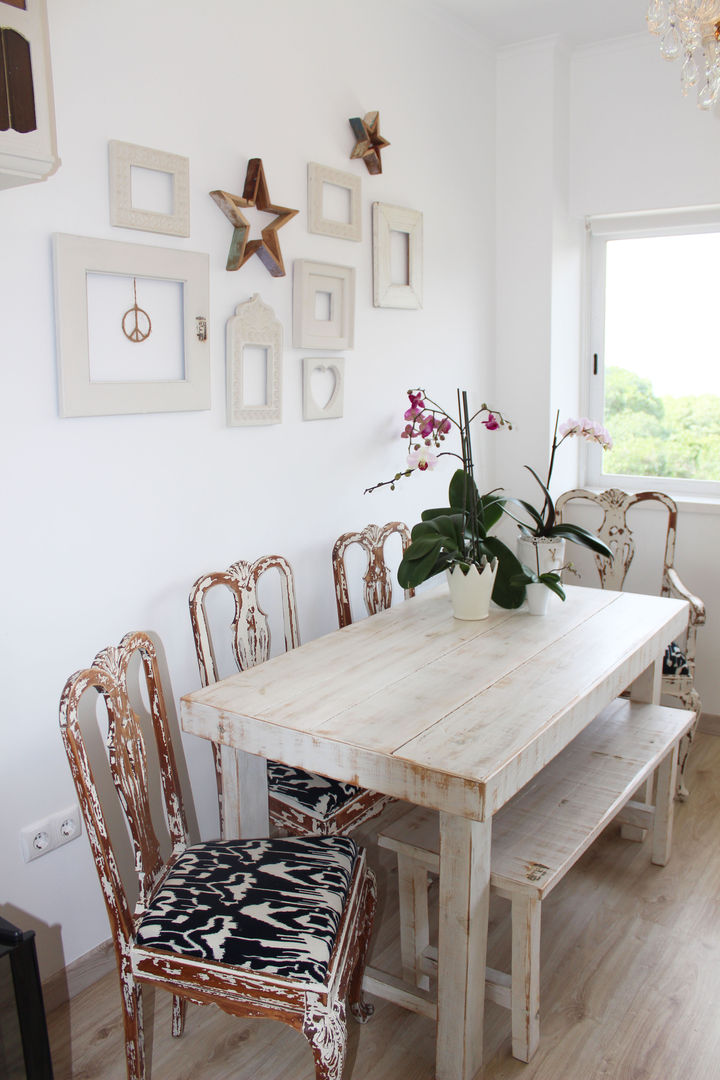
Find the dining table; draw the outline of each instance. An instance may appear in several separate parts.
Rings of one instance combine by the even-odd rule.
[[[485,976],[493,815],[559,753],[616,697],[626,691],[638,701],[659,702],[663,652],[687,626],[689,610],[685,600],[567,585],[565,602],[554,601],[544,616],[492,607],[487,620],[466,622],[453,618],[446,584],[420,589],[413,598],[182,697],[180,714],[182,730],[220,744],[227,837],[268,835],[266,758],[302,768],[439,811],[440,851],[435,1080],[469,1080],[482,1074]]]

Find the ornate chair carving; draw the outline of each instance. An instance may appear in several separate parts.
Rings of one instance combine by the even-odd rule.
[[[303,1032],[313,1050],[316,1080],[341,1080],[346,1042],[346,996],[357,1019],[366,1020],[373,1009],[362,1002],[361,979],[375,905],[375,881],[356,842],[346,837],[299,837],[206,842],[190,846],[154,644],[145,633],[133,633],[98,655],[90,668],[76,672],[65,685],[60,704],[60,725],[110,921],[121,985],[128,1080],[144,1080],[142,985],[149,982],[174,994],[173,1035],[182,1035],[187,1001],[216,1004],[229,1014],[277,1019]],[[133,911],[124,888],[111,838],[78,719],[80,701],[88,690],[96,690],[107,706],[107,761],[133,846],[140,898]],[[128,665],[140,653],[160,768],[161,800],[151,798],[145,739],[128,692]],[[164,861],[150,806],[162,805],[171,848],[170,857]]]
[[[360,532],[348,532],[340,536],[333,547],[332,558],[339,626],[343,627],[352,623],[352,618],[345,555],[352,545],[358,544],[367,555],[367,566],[363,578],[363,595],[367,614],[372,615],[389,607],[392,600],[392,583],[391,574],[384,557],[385,543],[395,534],[399,535],[403,552],[410,543],[410,529],[402,522],[390,522],[382,526],[370,524]],[[414,589],[405,591],[406,598],[414,595]]]
[[[278,572],[281,588],[285,650],[297,647],[299,642],[293,574],[289,564],[282,556],[263,556],[254,562],[238,561],[224,571],[205,574],[196,581],[190,593],[189,604],[201,681],[203,686],[216,682],[220,678],[206,606],[207,594],[216,587],[227,587],[234,599],[234,614],[230,630],[232,653],[238,670],[244,670],[267,660],[270,656],[271,634],[268,616],[258,601],[257,589],[260,578],[271,569]],[[292,834],[333,835],[353,829],[379,812],[389,800],[387,796],[275,762],[268,762],[269,811],[272,824],[280,831]],[[213,746],[218,790],[221,834],[224,828],[224,812],[219,747]]]
[[[638,503],[653,503],[663,507],[667,512],[667,525],[660,592],[662,596],[672,596],[689,601],[690,609],[689,623],[684,642],[671,645],[666,652],[663,665],[662,693],[678,700],[683,707],[695,711],[699,717],[701,710],[701,700],[695,688],[696,639],[697,628],[705,623],[705,604],[689,591],[682,582],[674,566],[675,547],[677,524],[677,506],[673,499],[661,492],[626,493],[618,489],[611,489],[598,493],[583,489],[575,489],[561,494],[556,503],[557,520],[563,520],[568,504],[578,499],[598,505],[603,511],[603,519],[597,533],[610,547],[614,554],[613,563],[595,556],[601,587],[618,590],[622,589],[636,550],[635,540],[627,519],[628,511]],[[683,778],[693,731],[680,744],[680,795],[686,794]]]

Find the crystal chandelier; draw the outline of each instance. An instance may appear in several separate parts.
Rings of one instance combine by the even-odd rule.
[[[673,60],[682,56],[681,86],[684,96],[692,86],[698,86],[697,104],[701,109],[710,109],[720,97],[720,0],[651,0],[647,16],[649,30],[660,37],[660,52],[666,59]]]

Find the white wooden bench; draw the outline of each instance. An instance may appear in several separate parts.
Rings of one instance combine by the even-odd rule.
[[[511,1010],[513,1056],[529,1062],[539,1041],[540,909],[543,900],[610,821],[617,817],[645,830],[652,827],[652,862],[663,867],[670,856],[678,744],[696,720],[693,712],[618,699],[605,709],[580,735],[494,816],[491,859],[491,889],[511,901],[512,935],[511,974],[486,968],[486,996]],[[439,873],[439,827],[437,813],[417,806],[378,834],[378,845],[396,852],[398,860],[403,981],[369,968],[365,980],[366,989],[416,1011],[436,1017],[436,1008],[429,991],[429,977],[437,970],[437,952],[430,947],[428,907],[429,874]],[[654,802],[631,802],[633,795],[658,769]]]

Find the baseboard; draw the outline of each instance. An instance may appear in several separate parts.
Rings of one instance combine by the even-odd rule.
[[[720,735],[720,716],[702,713],[698,725],[698,730],[707,734]]]
[[[110,938],[51,976],[43,982],[43,997],[46,1012],[49,1012],[70,1000],[111,971],[116,970],[115,953],[111,939]]]

